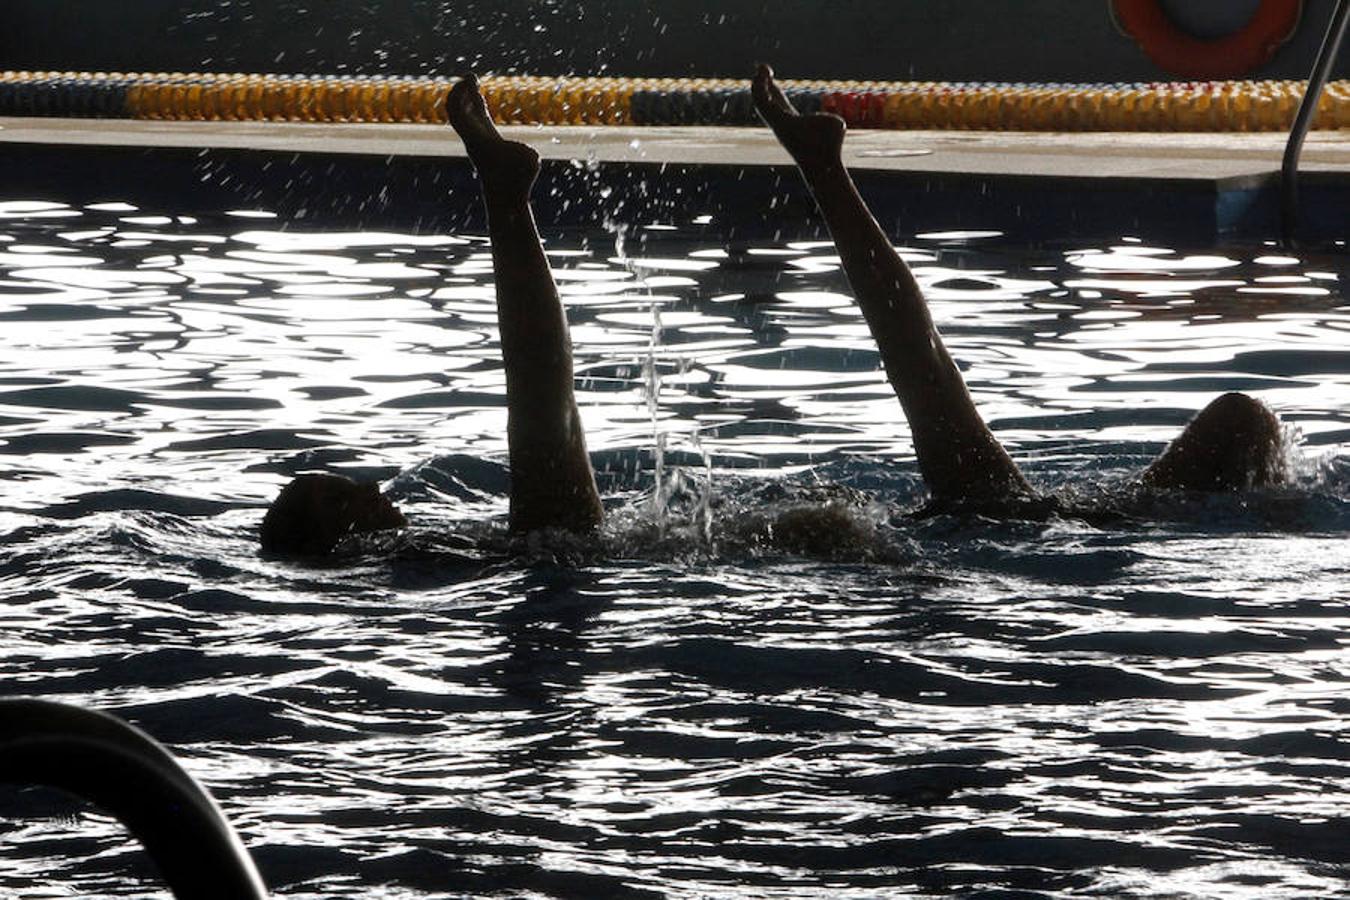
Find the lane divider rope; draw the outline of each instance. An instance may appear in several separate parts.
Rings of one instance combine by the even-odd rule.
[[[1032,131],[1288,131],[1305,87],[1300,81],[1218,81],[1117,84],[1027,84],[787,80],[779,83],[802,112],[832,111],[858,128]],[[149,119],[154,120],[397,123],[445,123],[444,101],[454,79],[422,77],[184,73],[104,73],[0,71],[0,115]],[[758,125],[745,79],[489,76],[480,80],[493,119],[502,124],[579,125]],[[1314,128],[1350,128],[1350,81],[1329,82],[1319,104]]]

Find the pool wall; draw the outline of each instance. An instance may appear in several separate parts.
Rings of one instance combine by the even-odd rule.
[[[302,230],[337,227],[410,229],[418,232],[484,229],[476,179],[466,159],[220,149],[52,146],[0,143],[0,195],[13,199],[82,203],[122,201],[160,212],[190,214],[201,209],[251,208],[276,212],[283,228]],[[901,238],[917,233],[957,229],[998,230],[1023,240],[1107,238],[1132,235],[1202,247],[1222,235],[1253,239],[1275,237],[1279,199],[1273,185],[1242,180],[1225,183],[1174,181],[1112,183],[1037,176],[990,176],[863,170],[854,175],[884,228]],[[724,240],[781,240],[829,237],[797,172],[789,166],[692,165],[604,163],[589,167],[549,160],[533,193],[537,217],[551,227],[593,228],[607,219],[634,226],[652,222],[704,228]],[[1323,241],[1344,237],[1344,210],[1350,203],[1350,190],[1342,179],[1305,175],[1303,234]],[[703,215],[712,217],[704,226],[692,224]]]
[[[741,76],[755,60],[772,61],[784,75],[817,78],[1082,82],[1155,80],[1169,77],[1115,28],[1106,3],[1077,0],[863,0],[829,4],[814,0],[720,0],[716,3],[692,3],[687,0],[553,0],[402,0],[377,4],[366,0],[161,0],[111,3],[88,0],[5,0],[6,26],[0,33],[0,57],[8,69],[111,71],[211,71],[454,74],[467,68],[502,73],[656,76]],[[1335,0],[1306,0],[1298,32],[1255,77],[1306,78]],[[1252,4],[1207,2],[1222,17]],[[1350,57],[1343,56],[1338,73],[1350,73]]]

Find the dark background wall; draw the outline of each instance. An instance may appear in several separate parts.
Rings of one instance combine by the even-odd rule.
[[[1106,0],[565,0],[4,0],[5,23],[0,33],[0,69],[136,71],[215,71],[454,74],[468,67],[493,73],[743,76],[757,59],[771,61],[784,76],[887,79],[1031,81],[1127,81],[1166,78],[1112,23]],[[1300,32],[1260,74],[1270,77],[1306,77],[1335,0],[1307,0]],[[1258,0],[1166,0],[1184,18],[1188,11],[1241,21]]]

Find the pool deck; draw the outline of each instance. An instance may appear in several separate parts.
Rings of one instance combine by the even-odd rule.
[[[1280,167],[1286,137],[1279,133],[1102,133],[853,130],[845,144],[846,161],[882,225],[901,234],[911,230],[994,229],[1030,237],[1134,233],[1203,243],[1217,236],[1267,240],[1278,236]],[[61,201],[74,195],[143,202],[147,207],[246,204],[298,220],[310,216],[362,226],[399,222],[414,228],[474,227],[477,203],[446,202],[447,194],[477,197],[477,187],[460,142],[448,127],[432,125],[0,118],[0,190],[7,196]],[[562,227],[591,224],[605,217],[677,221],[699,212],[731,238],[797,233],[820,236],[819,219],[788,158],[766,128],[687,126],[508,126],[503,131],[536,147],[550,165],[533,197],[540,220]],[[1310,134],[1301,160],[1299,237],[1321,242],[1346,240],[1350,187],[1350,131],[1323,131]],[[587,163],[580,174],[567,161]]]
[[[934,175],[1068,179],[1122,186],[1171,183],[1208,184],[1217,189],[1246,189],[1272,182],[1279,170],[1286,136],[1279,133],[1071,133],[946,131],[854,131],[846,142],[846,162],[854,169]],[[463,147],[447,127],[409,124],[314,124],[259,122],[182,122],[115,120],[0,118],[0,142],[44,145],[251,150],[291,153],[315,152],[386,157],[463,157]],[[679,127],[507,126],[502,131],[537,148],[545,159],[628,164],[688,164],[740,167],[788,165],[790,160],[764,128],[687,126]],[[1350,131],[1324,131],[1310,134],[1304,149],[1300,171],[1350,185]]]

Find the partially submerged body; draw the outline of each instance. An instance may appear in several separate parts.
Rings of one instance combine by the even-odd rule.
[[[899,400],[912,432],[918,465],[933,499],[927,510],[956,509],[1019,514],[1053,511],[1054,500],[1039,497],[982,419],[933,321],[916,280],[864,203],[842,161],[843,119],[829,114],[799,115],[775,83],[770,68],[760,65],[751,86],[755,106],[799,168],[833,236],[845,272],[882,357],[885,372]],[[1277,485],[1285,480],[1284,448],[1278,418],[1262,403],[1240,393],[1228,393],[1211,402],[1138,478],[1143,487],[1162,490],[1233,491]]]
[[[831,231],[845,271],[912,432],[918,466],[932,498],[922,512],[956,511],[1036,519],[1070,510],[1034,490],[979,413],[935,325],[916,280],[866,206],[843,163],[844,121],[830,114],[799,115],[775,84],[769,67],[761,66],[751,86],[755,107],[796,162]],[[533,217],[529,196],[540,167],[537,153],[524,144],[503,139],[492,124],[475,79],[471,75],[457,83],[447,102],[450,122],[460,136],[480,178],[488,218],[507,391],[511,485],[509,527],[515,533],[551,528],[583,533],[600,525],[603,513],[574,396],[571,347],[566,320]],[[1240,393],[1228,393],[1211,402],[1137,479],[1142,488],[1165,490],[1232,491],[1278,485],[1286,478],[1280,421],[1264,404]],[[359,485],[337,476],[305,475],[286,487],[267,514],[262,532],[263,550],[294,555],[322,555],[350,534],[405,526],[403,516],[370,485]]]
[[[357,482],[344,476],[329,474],[303,474],[288,483],[269,507],[260,529],[260,544],[263,552],[291,556],[319,556],[329,552],[343,540],[353,534],[405,527],[408,521],[393,504],[380,493],[378,484]]]
[[[565,315],[533,217],[529,196],[539,171],[539,155],[527,145],[503,139],[494,127],[473,75],[456,84],[448,100],[449,117],[480,177],[489,226],[508,407],[508,440],[511,474],[510,529],[521,533],[550,527],[579,532],[597,527],[604,517],[574,396],[571,343]]]
[[[1146,488],[1205,491],[1234,491],[1273,486],[1284,483],[1288,477],[1281,424],[1277,416],[1262,402],[1242,393],[1230,392],[1215,399],[1193,418],[1183,431],[1140,476],[1140,483]]]
[[[493,261],[508,410],[507,432],[511,475],[509,528],[516,533],[552,528],[581,532],[598,527],[604,516],[574,396],[571,346],[565,315],[533,217],[529,196],[540,167],[537,153],[524,144],[503,139],[492,124],[474,78],[470,76],[457,83],[447,101],[449,118],[479,175],[486,208]],[[401,514],[385,498],[380,498],[375,485],[359,485],[336,476],[306,475],[286,487],[265,516],[262,535],[263,550],[307,557],[326,553],[347,535],[407,525]]]

